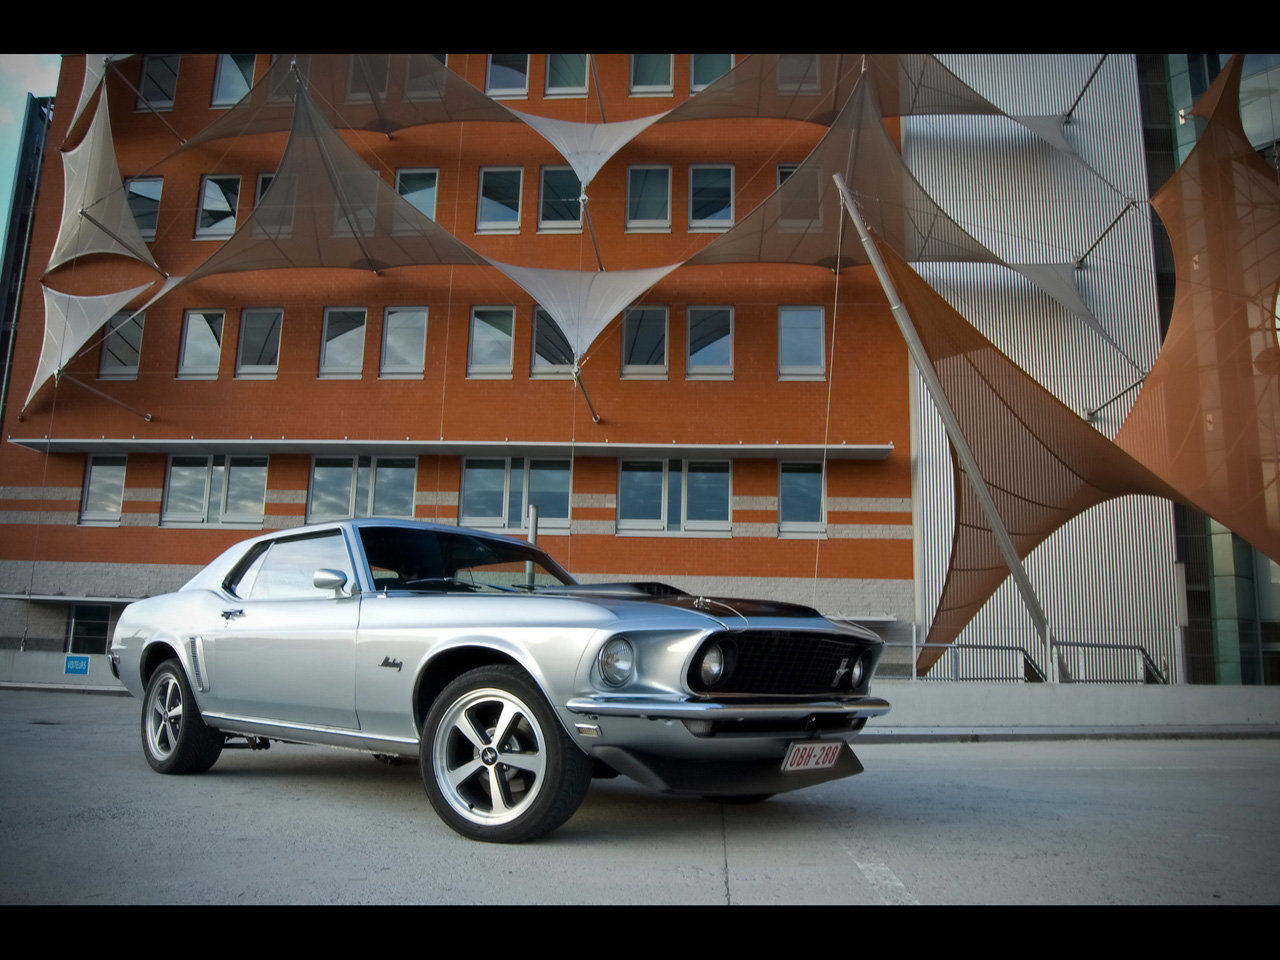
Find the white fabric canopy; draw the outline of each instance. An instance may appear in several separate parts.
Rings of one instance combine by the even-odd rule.
[[[80,144],[63,154],[64,176],[64,194],[62,222],[46,273],[80,256],[95,253],[117,254],[139,260],[160,271],[142,238],[128,204],[116,159],[110,124],[106,91],[104,87],[88,130]]]
[[[492,264],[518,284],[552,315],[571,346],[576,360],[580,361],[591,343],[610,321],[639,296],[680,265],[672,264],[653,268],[615,271],[576,271],[522,267],[490,260]]]
[[[151,284],[144,284],[134,288],[107,295],[83,297],[60,293],[42,285],[45,307],[45,332],[40,356],[33,381],[24,405],[24,410],[47,380],[60,372],[63,367],[102,326],[126,304]]]
[[[76,128],[77,124],[103,79],[106,70],[110,63],[126,58],[131,54],[85,54],[85,73],[78,103],[68,128],[68,139]]]
[[[574,169],[584,189],[606,162],[632,139],[651,125],[666,116],[666,112],[628,121],[608,123],[585,123],[536,116],[514,110],[510,111],[539,133],[558,150]]]

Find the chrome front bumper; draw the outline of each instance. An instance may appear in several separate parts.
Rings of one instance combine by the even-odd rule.
[[[740,720],[801,720],[814,715],[843,717],[851,720],[880,717],[889,711],[890,705],[886,700],[874,697],[865,697],[844,701],[834,700],[736,704],[731,702],[687,700],[660,700],[652,698],[610,698],[580,697],[569,700],[565,706],[570,712],[589,716],[684,720],[725,721]]]

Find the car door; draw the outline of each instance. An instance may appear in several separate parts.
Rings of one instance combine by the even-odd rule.
[[[354,692],[354,654],[361,598],[355,587],[354,565],[341,529],[276,538],[232,579],[221,625],[204,639],[212,641],[209,662],[216,713],[320,727],[358,728]],[[344,589],[316,587],[317,570],[337,571],[345,577]]]

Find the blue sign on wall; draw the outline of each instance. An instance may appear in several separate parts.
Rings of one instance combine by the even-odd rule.
[[[65,658],[64,675],[87,675],[89,671],[89,657],[86,655],[67,655]]]

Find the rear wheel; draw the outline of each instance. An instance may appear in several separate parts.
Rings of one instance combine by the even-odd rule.
[[[434,809],[446,824],[465,837],[488,842],[520,842],[540,837],[567,821],[578,808],[589,786],[594,763],[571,742],[538,688],[523,670],[513,666],[488,666],[469,671],[454,681],[439,695],[428,714],[421,737],[420,764],[424,786]]]
[[[162,774],[183,774],[205,772],[216,762],[223,748],[224,738],[222,734],[207,727],[202,720],[179,660],[171,659],[161,664],[150,678],[144,698],[141,729],[144,752],[151,767]]]

